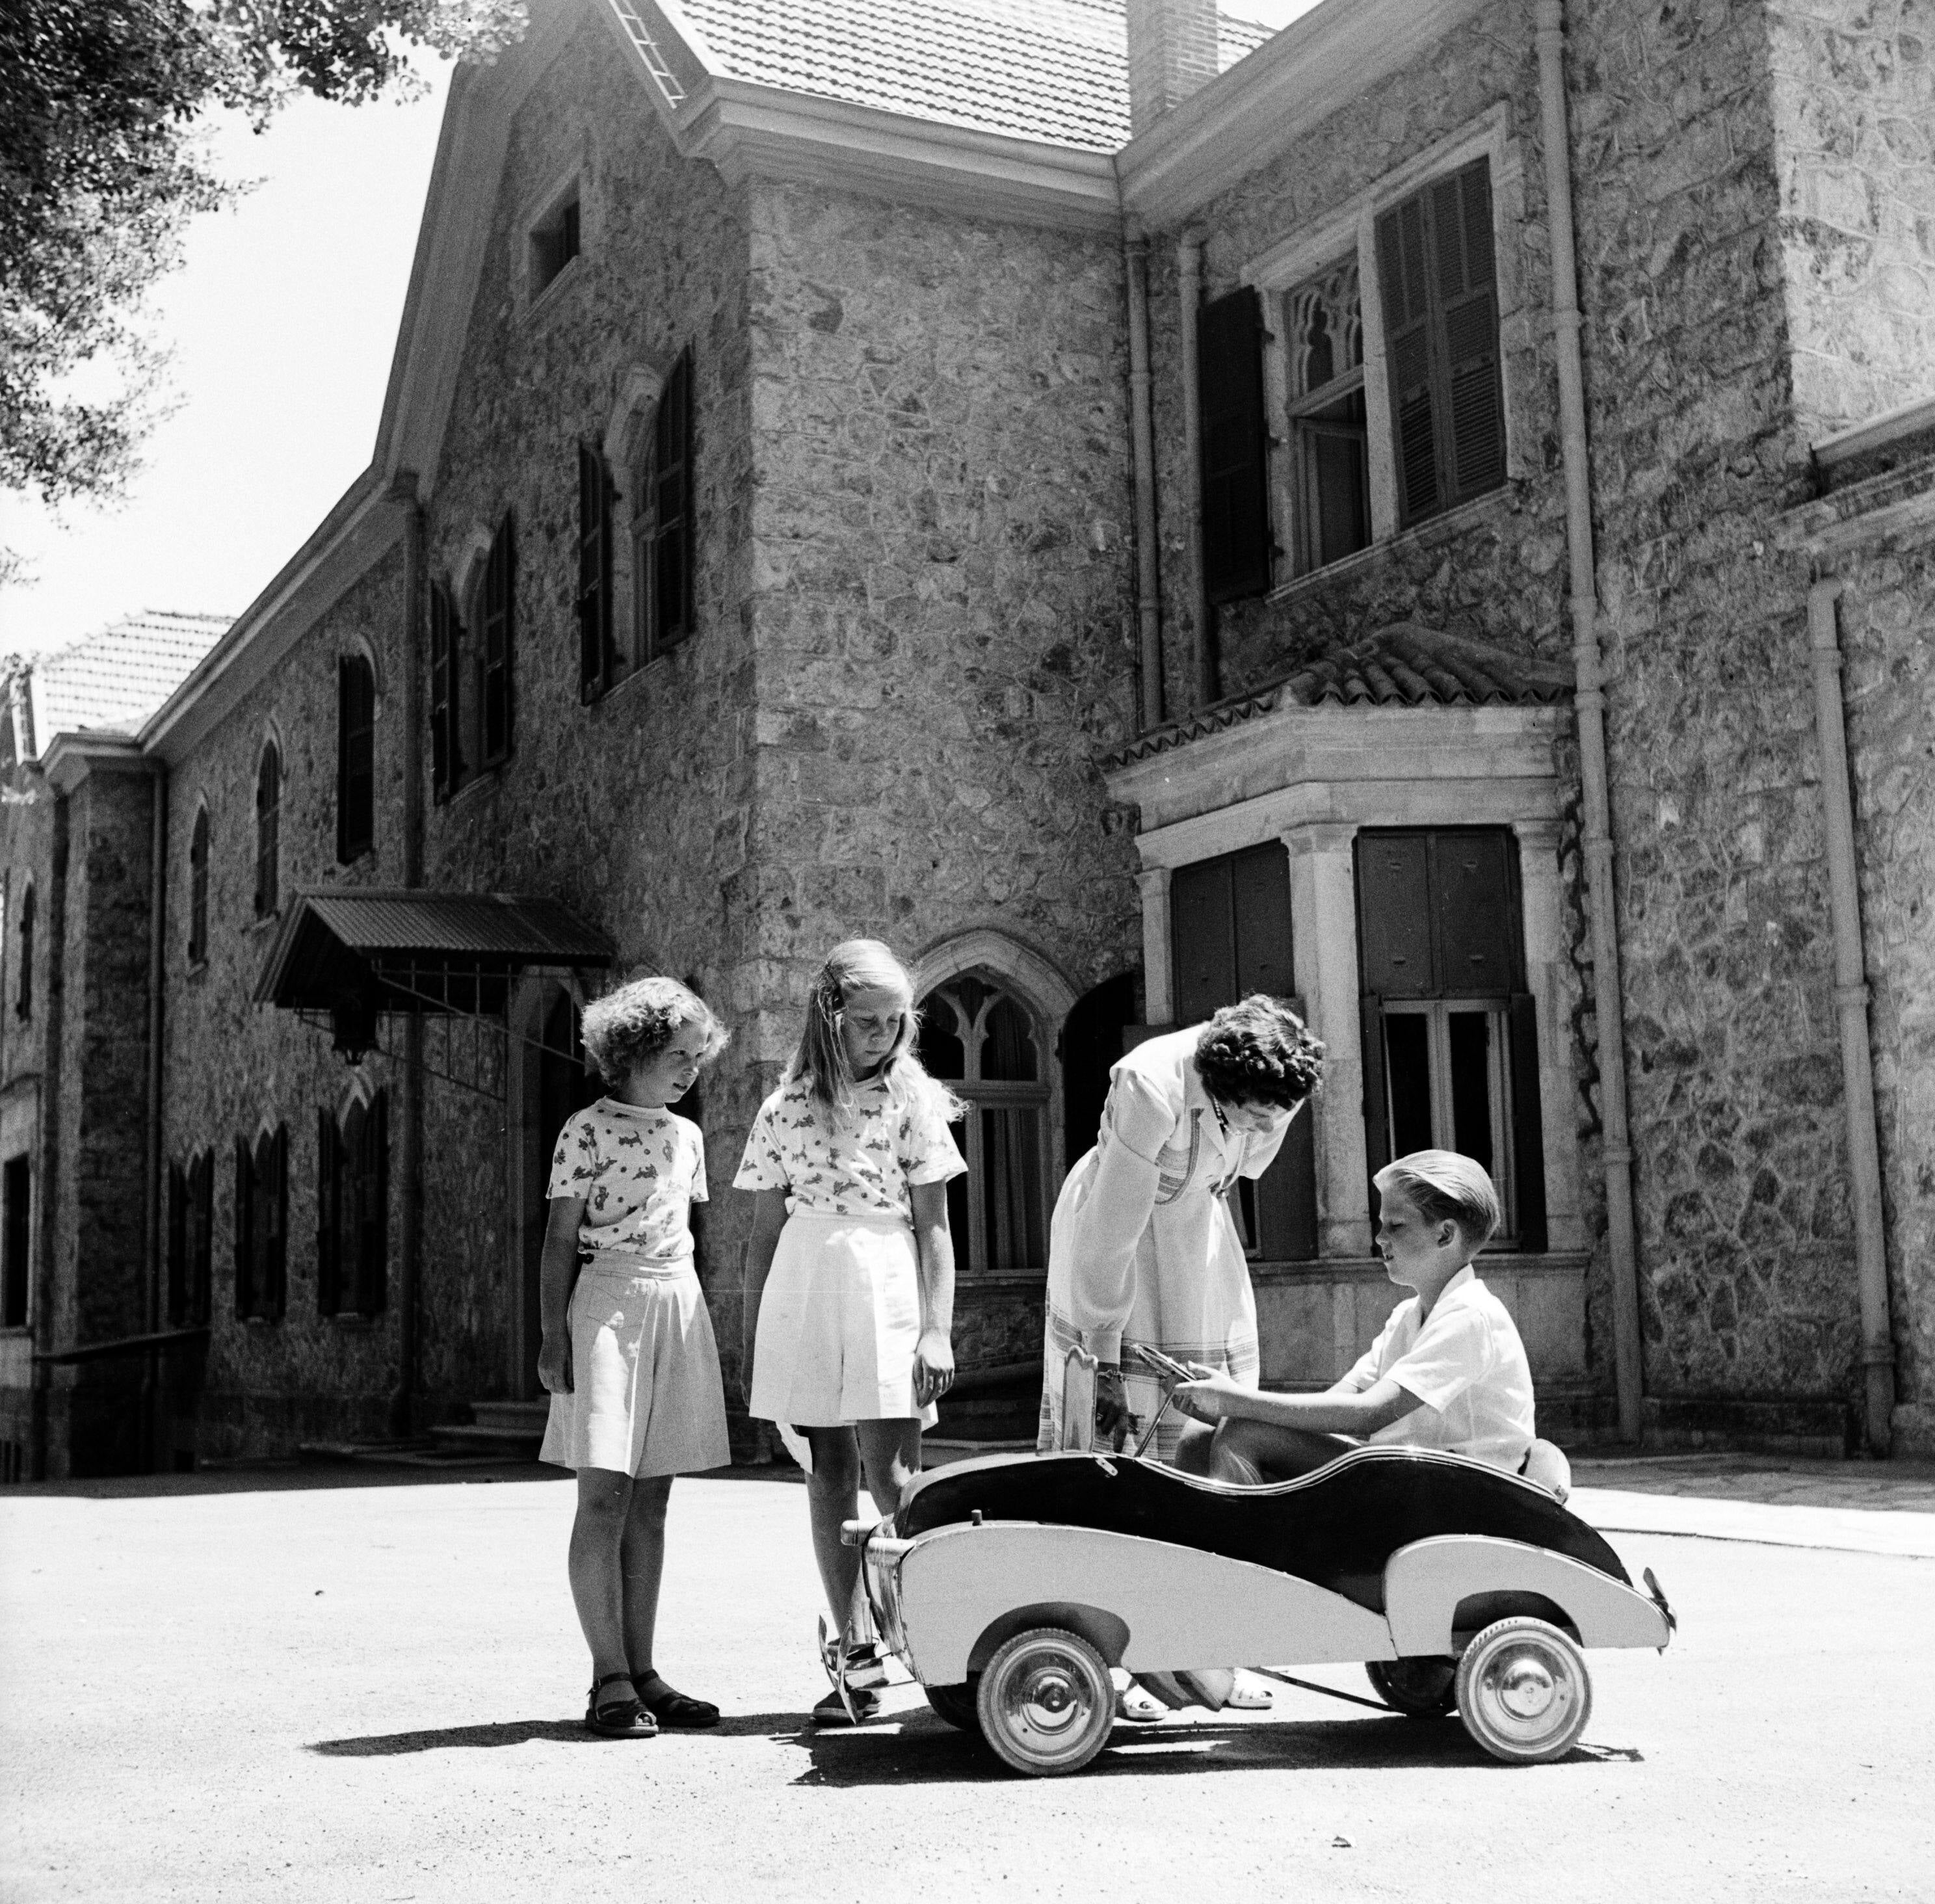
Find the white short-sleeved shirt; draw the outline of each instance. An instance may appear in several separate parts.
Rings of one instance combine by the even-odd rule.
[[[690,1204],[708,1200],[702,1138],[697,1126],[663,1109],[629,1105],[608,1096],[570,1117],[560,1132],[548,1191],[549,1198],[581,1198],[587,1205],[578,1235],[581,1253],[592,1259],[606,1250],[667,1262],[692,1257],[695,1250],[689,1222]]]
[[[842,1216],[893,1216],[912,1224],[910,1186],[949,1180],[968,1168],[931,1093],[919,1085],[897,1094],[879,1078],[857,1086],[847,1127],[836,1131],[815,1102],[806,1079],[790,1079],[764,1102],[752,1125],[735,1188],[787,1192],[789,1211]]]
[[[1517,1472],[1534,1438],[1534,1395],[1529,1365],[1516,1325],[1501,1301],[1468,1265],[1448,1282],[1421,1325],[1416,1295],[1397,1306],[1373,1346],[1345,1378],[1349,1388],[1360,1393],[1385,1377],[1394,1379],[1424,1406],[1370,1436],[1372,1442],[1422,1446],[1455,1452]]]

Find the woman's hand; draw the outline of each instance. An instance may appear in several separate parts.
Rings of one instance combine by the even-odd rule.
[[[553,1394],[569,1394],[572,1392],[569,1339],[547,1336],[543,1338],[537,1363],[538,1377],[545,1390]]]
[[[913,1378],[916,1406],[923,1408],[939,1399],[952,1386],[955,1377],[954,1358],[948,1331],[931,1327],[921,1335],[915,1352]]]
[[[1097,1442],[1118,1452],[1132,1444],[1140,1434],[1140,1422],[1128,1406],[1122,1369],[1118,1365],[1103,1363],[1097,1370],[1094,1432]]]
[[[1237,1400],[1249,1392],[1224,1373],[1191,1364],[1194,1380],[1179,1384],[1173,1392],[1173,1403],[1179,1412],[1196,1421],[1209,1424],[1236,1416]]]

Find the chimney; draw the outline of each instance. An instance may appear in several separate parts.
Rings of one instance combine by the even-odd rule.
[[[1217,0],[1126,0],[1126,32],[1132,136],[1142,134],[1219,71]]]

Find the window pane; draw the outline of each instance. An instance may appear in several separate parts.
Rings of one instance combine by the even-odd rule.
[[[1453,1011],[1448,1014],[1452,1128],[1448,1147],[1477,1161],[1496,1177],[1492,1096],[1493,1014],[1483,1011]]]
[[[985,1266],[973,1259],[969,1203],[970,1175],[957,1175],[946,1182],[946,1195],[949,1229],[958,1267],[970,1271],[978,1271]],[[964,1120],[950,1126],[951,1135],[964,1160],[970,1158],[970,1148],[967,1123]]]
[[[965,1077],[964,1045],[956,1033],[955,1010],[943,994],[931,997],[925,1004],[916,1047],[920,1062],[932,1077],[957,1081]]]
[[[980,1076],[985,1080],[1004,1081],[1034,1081],[1039,1074],[1033,1041],[1025,1015],[1012,1000],[1004,996],[994,1005],[987,1016],[980,1055]]]
[[[1041,1226],[1040,1113],[1033,1108],[1005,1108],[980,1111],[984,1157],[982,1186],[989,1261],[983,1267],[995,1271],[1044,1268],[1046,1248]]]
[[[1387,1016],[1384,1023],[1387,1089],[1390,1109],[1390,1145],[1393,1157],[1433,1146],[1429,1021],[1422,1014]]]

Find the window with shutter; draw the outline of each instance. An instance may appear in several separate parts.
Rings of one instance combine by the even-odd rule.
[[[191,1297],[190,1320],[197,1325],[210,1322],[213,1311],[213,1265],[216,1153],[212,1147],[199,1153],[191,1163],[189,1251]]]
[[[183,1327],[189,1321],[192,1301],[189,1250],[190,1188],[189,1170],[178,1162],[171,1162],[168,1173],[166,1246],[167,1321],[170,1327]]]
[[[36,903],[35,888],[29,883],[23,893],[18,917],[19,958],[15,1009],[21,1019],[30,1017],[33,1007],[33,990]]]
[[[189,860],[189,924],[187,955],[190,965],[199,966],[207,960],[208,942],[209,864],[211,826],[206,807],[198,809],[192,834]]]
[[[581,444],[578,449],[579,504],[578,577],[576,607],[578,633],[581,698],[587,701],[596,697],[617,680],[621,670],[614,640],[614,599],[613,482],[604,458],[596,449]]]
[[[515,557],[512,518],[507,514],[493,540],[486,561],[478,637],[479,700],[481,765],[488,768],[508,759],[513,749],[515,627]]]
[[[1408,526],[1500,485],[1505,478],[1504,419],[1489,160],[1481,159],[1433,183],[1378,216],[1375,240],[1391,404],[1391,428],[1402,526]]]
[[[464,765],[459,729],[460,626],[448,587],[439,582],[430,590],[430,717],[433,797],[435,802],[446,800],[463,782]]]
[[[1293,492],[1293,564],[1297,573],[1310,573],[1367,546],[1371,540],[1368,430],[1365,394],[1359,267],[1354,256],[1291,291],[1284,300]]]
[[[234,1148],[234,1257],[236,1316],[245,1321],[256,1313],[257,1289],[255,1204],[256,1185],[254,1157],[247,1139],[237,1138]]]
[[[340,1249],[341,1174],[337,1132],[334,1119],[325,1108],[318,1110],[317,1299],[318,1313],[330,1317],[339,1313],[341,1299],[342,1262]]]
[[[1198,322],[1197,377],[1201,437],[1201,524],[1205,598],[1214,606],[1263,593],[1270,587],[1274,544],[1270,527],[1263,369],[1263,328],[1259,295],[1246,286],[1203,306]]]
[[[694,630],[694,570],[696,549],[693,476],[693,422],[692,355],[689,349],[682,352],[666,380],[654,422],[650,479],[650,520],[641,591],[648,602],[644,651],[646,659],[673,647]]]
[[[278,911],[279,902],[279,811],[281,787],[281,766],[279,750],[273,742],[265,744],[260,757],[255,797],[256,850],[254,911],[258,919],[270,917]]]
[[[1507,1215],[1498,1240],[1527,1250],[1544,1247],[1545,1223],[1535,1010],[1526,991],[1516,840],[1504,829],[1447,829],[1429,831],[1363,831],[1357,836],[1356,858],[1367,1152],[1373,1174],[1394,1156],[1429,1147],[1457,1150],[1478,1161],[1491,1173]]]
[[[346,865],[373,850],[374,823],[374,748],[375,680],[373,669],[366,657],[352,655],[340,657],[337,784],[337,859]]]
[[[1281,845],[1273,842],[1176,869],[1170,884],[1172,962],[1179,1023],[1200,1023],[1221,1007],[1258,992],[1284,999],[1301,1014],[1303,1005],[1296,994],[1287,856]],[[1309,1261],[1317,1256],[1315,1164],[1310,1116],[1306,1111],[1297,1117],[1276,1160],[1260,1180],[1239,1180],[1236,1195],[1247,1250],[1254,1256],[1272,1261]]]
[[[0,1169],[0,1325],[11,1329],[26,1327],[30,1307],[32,1233],[32,1166],[30,1156],[25,1153],[7,1159]]]

